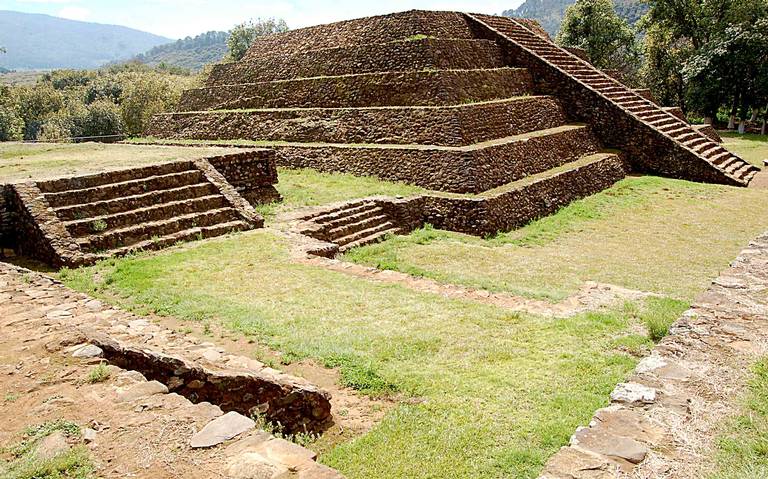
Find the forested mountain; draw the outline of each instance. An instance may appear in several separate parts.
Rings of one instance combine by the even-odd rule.
[[[161,64],[192,70],[199,70],[207,64],[219,62],[227,52],[227,39],[230,33],[218,31],[211,31],[196,36],[184,38],[172,43],[157,46],[142,54],[138,55],[135,59],[151,66],[157,66]]]
[[[518,9],[507,10],[502,13],[505,16],[536,19],[543,26],[552,37],[556,35],[560,27],[566,8],[575,2],[575,0],[526,0]],[[640,0],[614,0],[616,11],[622,18],[624,18],[632,25],[639,20],[642,15],[648,10],[648,5]]]
[[[128,59],[155,46],[168,43],[171,39],[125,27],[77,21],[44,15],[0,10],[0,45],[6,48],[6,53],[0,53],[0,68],[23,70],[66,68],[81,69],[88,69],[100,67],[106,63]]]

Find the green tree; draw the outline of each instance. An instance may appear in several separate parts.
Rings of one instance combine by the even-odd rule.
[[[120,109],[114,102],[105,99],[102,99],[89,104],[86,108],[85,114],[77,119],[80,135],[87,137],[93,137],[122,134],[124,130],[124,125]]]
[[[289,31],[285,20],[272,18],[268,19],[260,19],[250,20],[234,27],[229,33],[229,37],[227,40],[228,53],[226,58],[231,61],[237,61],[243,58],[255,39],[261,36]]]
[[[120,108],[126,134],[132,136],[141,135],[148,125],[149,121],[153,115],[169,111],[177,104],[185,84],[174,81],[170,77],[158,73],[146,74],[129,73],[122,76],[123,89],[120,101]]]
[[[0,141],[15,141],[23,139],[24,127],[24,121],[17,113],[15,109],[10,106],[4,105],[0,105]]]
[[[632,82],[636,77],[641,61],[640,50],[635,33],[625,20],[616,15],[613,0],[578,0],[567,8],[561,28],[556,38],[556,42],[563,46],[576,47],[584,49],[593,65],[601,69],[620,70],[628,81]]]

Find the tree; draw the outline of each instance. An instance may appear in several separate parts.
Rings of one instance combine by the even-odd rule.
[[[24,122],[12,107],[4,105],[0,105],[0,141],[15,141],[23,139],[24,127]]]
[[[585,50],[592,64],[601,69],[620,70],[627,79],[631,81],[636,78],[640,63],[640,50],[635,33],[629,26],[627,22],[616,14],[612,0],[579,0],[567,8],[561,29],[556,38],[556,42],[564,46],[581,48]]]
[[[760,106],[758,88],[749,85],[758,85],[760,54],[744,41],[759,42],[759,38],[747,35],[768,17],[768,2],[764,0],[650,0],[650,9],[639,26],[646,31],[644,78],[656,97],[668,104],[680,106],[686,112],[692,108],[710,118],[722,107],[730,108],[732,123],[737,114],[743,119],[749,110]]]
[[[229,37],[227,40],[228,53],[226,58],[231,61],[238,61],[244,57],[247,51],[257,37],[271,34],[280,33],[288,31],[288,27],[284,19],[277,20],[273,18],[263,20],[259,18],[255,20],[250,20],[234,27],[229,33]]]

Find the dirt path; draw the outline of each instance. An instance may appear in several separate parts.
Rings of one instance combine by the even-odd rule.
[[[250,424],[231,440],[217,442],[218,447],[192,448],[193,441],[209,423],[226,419],[219,407],[206,402],[193,403],[185,396],[168,391],[175,386],[147,380],[139,372],[110,365],[104,381],[91,381],[89,376],[106,352],[97,348],[97,354],[81,355],[90,328],[115,335],[105,338],[112,343],[140,344],[143,358],[157,357],[168,363],[180,349],[203,356],[199,363],[208,369],[237,362],[257,363],[251,360],[228,355],[212,343],[194,342],[189,337],[161,327],[150,321],[110,307],[37,273],[0,262],[0,420],[0,448],[17,444],[26,428],[62,419],[92,430],[94,436],[86,440],[70,435],[68,447],[86,444],[100,477],[113,478],[135,477],[154,478],[304,477],[342,478],[336,472],[314,462],[315,453],[260,431],[247,417],[238,416]],[[281,387],[300,386],[311,392],[314,386],[304,386],[301,379],[282,378],[279,372],[263,367],[261,373],[280,381]],[[219,377],[242,378],[244,370],[240,367]],[[198,367],[198,363],[184,358],[184,370]],[[168,347],[155,353],[157,347],[164,344]],[[228,426],[223,429],[228,433],[233,429]],[[12,459],[6,454],[1,459]]]
[[[381,270],[335,259],[330,259],[314,256],[304,256],[296,258],[298,262],[327,269],[372,281],[398,284],[417,291],[436,294],[448,298],[465,300],[488,304],[515,311],[551,317],[569,317],[583,312],[596,310],[602,307],[614,305],[627,300],[635,301],[654,296],[654,293],[633,290],[614,285],[600,283],[589,281],[584,284],[577,293],[558,303],[553,303],[502,293],[498,293],[438,282],[427,278],[420,278],[396,271]]]

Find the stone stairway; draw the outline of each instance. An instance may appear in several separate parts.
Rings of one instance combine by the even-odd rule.
[[[621,110],[626,117],[649,128],[657,135],[661,136],[682,148],[689,157],[712,166],[721,174],[721,178],[712,178],[724,183],[746,186],[759,169],[730,152],[679,118],[655,104],[575,55],[537,34],[513,18],[474,14],[467,14],[468,17],[497,35],[545,64],[540,66],[546,69],[555,69],[565,78],[570,80],[570,88],[595,92]],[[626,145],[610,145],[624,149]]]
[[[232,199],[232,191],[225,192],[214,171],[206,171],[198,162],[182,161],[135,169],[76,178],[70,178],[36,183],[40,193],[37,199],[47,206],[83,255],[91,260],[116,255],[124,255],[133,251],[160,249],[180,242],[217,236],[231,232],[251,229],[254,218],[240,210],[242,206]]]
[[[368,199],[363,199],[327,209],[299,218],[306,223],[299,232],[303,234],[324,241],[338,245],[340,254],[352,248],[362,246],[380,241],[388,235],[400,233],[400,229],[392,223],[383,208],[377,205],[375,201]]]

